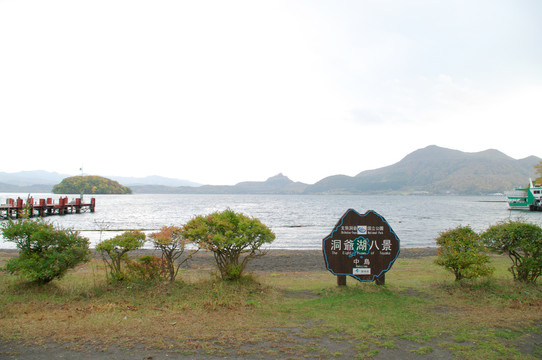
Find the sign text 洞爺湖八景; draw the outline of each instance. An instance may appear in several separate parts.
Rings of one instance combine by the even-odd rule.
[[[399,254],[400,246],[399,239],[386,220],[376,212],[371,210],[362,215],[350,208],[340,219],[331,232],[323,241],[323,251],[327,269],[337,276],[349,275],[360,281],[373,281],[384,278],[384,274],[389,270]]]

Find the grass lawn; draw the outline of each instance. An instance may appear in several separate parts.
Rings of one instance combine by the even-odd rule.
[[[200,357],[226,356],[269,359],[298,358],[421,358],[542,359],[542,286],[516,283],[506,269],[510,265],[507,257],[493,256],[491,261],[497,270],[491,278],[473,281],[454,282],[453,275],[434,264],[434,257],[398,259],[386,277],[386,285],[378,286],[373,283],[361,283],[349,277],[347,287],[337,287],[335,278],[327,271],[291,273],[281,272],[265,273],[256,271],[240,282],[222,282],[211,275],[211,269],[202,271],[190,270],[181,273],[176,283],[151,284],[142,282],[128,282],[111,285],[106,282],[103,262],[95,260],[72,271],[62,279],[43,286],[30,285],[6,273],[0,273],[0,338],[5,342],[43,346],[58,344],[73,351],[104,350],[113,347],[129,350],[135,347],[166,353],[194,355]],[[12,255],[0,252],[0,267]]]

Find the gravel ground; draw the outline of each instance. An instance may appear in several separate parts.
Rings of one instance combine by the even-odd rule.
[[[322,250],[269,250],[266,255],[252,260],[247,266],[247,271],[254,270],[272,272],[294,272],[317,271],[326,269],[324,261]],[[212,253],[205,251],[200,251],[187,263],[187,267],[193,269],[201,269],[213,267],[214,261]],[[400,250],[399,258],[412,258],[428,256],[436,256],[437,248],[408,248]],[[147,253],[158,255],[160,254],[151,250],[141,250],[136,255]]]

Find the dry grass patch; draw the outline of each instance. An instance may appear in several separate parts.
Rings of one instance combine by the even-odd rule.
[[[6,290],[0,297],[0,336],[9,340],[18,339],[40,344],[51,342],[68,343],[75,347],[99,344],[105,346],[115,345],[128,347],[134,344],[140,344],[146,347],[192,351],[201,349],[207,352],[215,352],[224,347],[235,348],[251,342],[275,338],[269,329],[281,325],[270,317],[263,320],[259,310],[260,304],[281,297],[275,290],[250,278],[246,278],[239,282],[229,283],[208,278],[193,282],[179,282],[175,284],[119,283],[114,286],[107,283],[97,264],[90,263],[87,267],[71,273],[69,277],[45,287],[39,287],[21,283],[14,277],[0,275],[0,285]]]
[[[452,275],[432,263],[434,258],[399,259],[387,276],[385,287],[349,279],[347,288],[337,288],[335,277],[325,270],[313,272],[260,272],[236,282],[218,281],[206,271],[188,270],[180,275],[180,281],[172,285],[168,283],[123,282],[112,285],[106,282],[103,264],[96,260],[71,272],[63,279],[41,287],[23,284],[15,277],[0,272],[0,337],[41,344],[51,343],[68,344],[73,348],[118,346],[129,348],[139,346],[202,356],[208,354],[250,357],[257,353],[272,358],[293,357],[332,358],[336,356],[367,357],[387,353],[398,358],[409,356],[446,353],[469,358],[491,358],[528,359],[539,350],[535,341],[541,330],[536,325],[542,322],[542,288],[538,285],[515,284],[506,270],[506,259],[495,257],[496,271],[493,279],[462,282],[455,282]],[[522,344],[532,344],[522,350]]]

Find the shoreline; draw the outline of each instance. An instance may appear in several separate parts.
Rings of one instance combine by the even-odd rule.
[[[289,272],[308,272],[326,270],[325,262],[322,250],[268,250],[267,255],[253,259],[247,264],[246,271]],[[199,251],[187,264],[186,269],[202,269],[214,267],[214,261],[213,254],[208,251]],[[410,248],[401,250],[398,259],[405,258],[418,258],[423,257],[436,256],[437,252],[437,248]]]
[[[252,259],[247,265],[246,271],[283,272],[306,272],[327,270],[324,261],[322,250],[293,250],[271,249],[266,251],[266,255]],[[213,254],[209,251],[202,250],[198,252],[180,268],[195,270],[206,270],[213,269],[215,265]],[[437,248],[429,247],[424,248],[409,248],[401,249],[398,259],[428,257],[437,255]],[[151,255],[160,256],[160,251],[153,249],[140,249],[129,253],[132,257],[136,257],[144,255]],[[19,251],[16,249],[0,249],[0,254],[9,254],[13,256]],[[99,259],[102,257],[92,249],[93,258]]]

